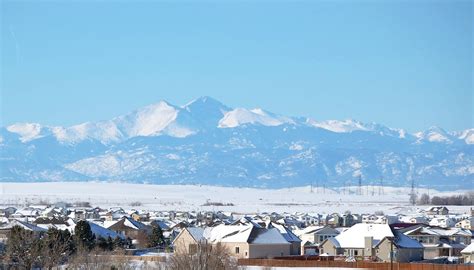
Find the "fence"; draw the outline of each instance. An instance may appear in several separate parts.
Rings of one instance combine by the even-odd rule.
[[[374,269],[383,270],[474,270],[474,265],[450,264],[438,264],[416,263],[381,263],[358,261],[354,262],[334,261],[299,260],[266,259],[239,259],[238,264],[242,266],[258,266],[281,267],[313,267],[356,268]]]

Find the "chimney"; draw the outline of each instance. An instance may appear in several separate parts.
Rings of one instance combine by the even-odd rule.
[[[372,236],[365,236],[364,239],[364,256],[372,256],[372,252],[373,238]]]

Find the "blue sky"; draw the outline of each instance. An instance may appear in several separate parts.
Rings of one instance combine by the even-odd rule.
[[[71,1],[67,3],[36,1],[2,1],[1,18],[1,126],[26,121],[54,125],[70,125],[86,121],[108,119],[162,99],[180,105],[200,96],[211,96],[232,107],[261,107],[280,114],[312,117],[319,120],[352,118],[362,121],[373,121],[415,132],[436,125],[449,130],[459,130],[473,127],[474,104],[473,95],[473,5],[471,1],[289,1],[169,2],[147,1],[132,4],[119,1]]]

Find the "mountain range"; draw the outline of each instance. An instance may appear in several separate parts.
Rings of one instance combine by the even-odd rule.
[[[418,186],[427,186],[440,189],[473,189],[474,171],[474,128],[456,132],[449,132],[437,127],[411,134],[405,130],[391,128],[375,123],[364,123],[354,120],[337,120],[319,121],[310,118],[285,116],[259,109],[231,108],[210,97],[201,97],[183,106],[175,106],[164,100],[110,120],[84,123],[68,127],[56,126],[46,126],[36,123],[17,123],[0,129],[0,182],[72,181],[116,181],[161,184],[207,184],[229,186],[275,188],[308,185],[332,186],[355,185],[360,179],[363,185],[374,185],[409,186],[413,180]]]

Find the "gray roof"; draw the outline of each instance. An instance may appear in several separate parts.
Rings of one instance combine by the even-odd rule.
[[[423,247],[423,245],[419,242],[417,240],[413,239],[406,235],[401,232],[394,230],[395,239],[395,244],[400,248],[405,248],[422,249]]]
[[[331,237],[326,240],[330,241],[334,246],[334,247],[339,248],[341,247],[340,244],[336,238],[332,237]]]
[[[186,229],[196,241],[200,241],[204,239],[203,233],[204,235],[204,230],[203,228],[195,227],[190,227],[186,228]]]

